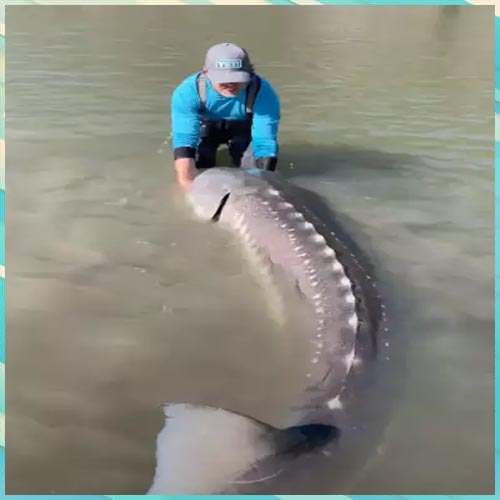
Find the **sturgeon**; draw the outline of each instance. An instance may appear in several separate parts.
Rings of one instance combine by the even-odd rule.
[[[217,167],[205,171],[196,177],[188,196],[188,201],[197,216],[213,223],[239,238],[246,253],[275,300],[274,307],[278,319],[287,322],[287,299],[292,291],[303,306],[300,310],[301,333],[309,340],[311,349],[300,398],[290,410],[287,425],[280,429],[224,409],[181,403],[171,403],[164,406],[166,425],[158,435],[155,478],[148,494],[213,494],[233,490],[240,479],[251,476],[261,480],[279,473],[277,457],[290,456],[317,449],[338,435],[335,415],[343,412],[350,373],[357,360],[376,348],[376,336],[384,316],[383,307],[373,277],[359,259],[360,252],[334,219],[326,222],[308,207],[302,191],[276,172]]]

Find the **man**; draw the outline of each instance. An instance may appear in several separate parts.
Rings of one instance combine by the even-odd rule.
[[[171,103],[171,113],[174,160],[178,184],[183,191],[188,191],[196,174],[196,169],[213,167],[216,162],[217,147],[227,143],[233,166],[240,167],[244,156],[244,163],[251,160],[254,167],[270,170],[275,170],[278,158],[278,131],[280,119],[280,103],[277,95],[269,82],[255,73],[247,52],[233,43],[223,43],[213,46],[207,51],[203,70],[188,77],[174,90]]]

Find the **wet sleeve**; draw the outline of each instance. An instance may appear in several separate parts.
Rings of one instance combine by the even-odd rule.
[[[280,102],[277,94],[270,84],[264,80],[261,80],[261,87],[254,104],[253,115],[252,134],[253,152],[255,158],[274,157],[278,157],[278,137],[279,125],[281,116],[280,111]]]
[[[172,144],[175,158],[190,157],[194,157],[195,149],[198,145],[200,132],[199,111],[199,99],[197,93],[195,82],[190,80],[186,80],[177,87],[172,94],[171,109]]]

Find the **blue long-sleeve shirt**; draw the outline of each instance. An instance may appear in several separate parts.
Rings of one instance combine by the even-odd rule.
[[[205,111],[202,117],[200,113],[201,104],[196,83],[197,73],[186,78],[174,91],[171,100],[171,116],[173,148],[196,148],[200,138],[200,118],[204,117],[210,120],[240,120],[246,117],[245,101],[246,97],[246,89],[233,97],[226,97],[219,94],[212,86],[210,80],[206,78],[206,96]],[[253,120],[251,129],[253,154],[255,158],[278,157],[278,133],[280,118],[280,104],[278,96],[268,81],[261,77],[261,86],[253,104]]]

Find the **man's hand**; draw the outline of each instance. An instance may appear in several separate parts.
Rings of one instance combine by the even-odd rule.
[[[188,193],[191,188],[192,182],[194,182],[190,179],[184,179],[180,180],[179,178],[178,182],[179,186],[183,193]]]
[[[196,172],[194,159],[190,158],[180,158],[175,161],[175,168],[177,176],[177,181],[180,188],[186,194],[190,189],[193,181],[196,175]]]
[[[261,157],[263,158],[258,158],[255,160],[255,164],[257,168],[264,170],[273,171],[276,169],[277,162],[277,158],[275,157]]]

